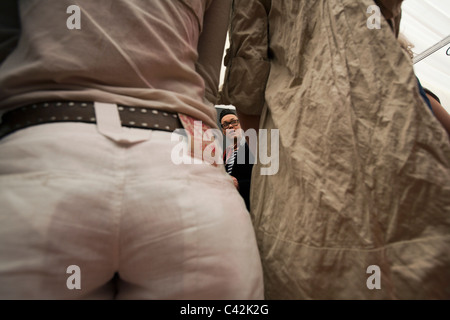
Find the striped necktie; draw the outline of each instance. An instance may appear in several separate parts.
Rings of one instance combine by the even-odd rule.
[[[228,174],[231,174],[235,161],[237,154],[237,148],[230,156],[227,160],[226,163],[226,170]]]

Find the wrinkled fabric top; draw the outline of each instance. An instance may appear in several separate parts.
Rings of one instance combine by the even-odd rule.
[[[229,15],[230,1],[194,0],[154,0],[150,1],[134,0],[82,0],[75,2],[81,11],[80,15],[81,29],[69,29],[66,24],[75,12],[67,10],[74,2],[66,0],[2,0],[0,14],[0,109],[8,109],[36,102],[54,100],[88,100],[113,103],[139,107],[148,107],[183,113],[217,128],[215,107],[221,64]]]
[[[370,0],[328,0],[306,1],[234,0],[230,31],[230,46],[226,58],[227,68],[221,103],[234,105],[242,114],[261,115],[260,129],[279,129],[279,171],[274,175],[261,175],[263,165],[259,160],[252,170],[251,211],[263,263],[266,299],[450,299],[450,177],[450,146],[447,134],[420,96],[412,64],[395,38],[395,25],[381,17],[381,29],[368,29],[368,8],[375,3]],[[383,11],[389,19],[397,20],[401,1],[385,1]],[[369,266],[379,266],[381,289],[369,288],[368,283],[374,283]]]

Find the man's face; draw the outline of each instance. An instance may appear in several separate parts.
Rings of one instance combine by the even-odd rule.
[[[222,130],[224,135],[229,139],[233,141],[239,141],[242,135],[242,132],[240,124],[238,119],[236,115],[230,114],[228,114],[223,117],[221,121]]]

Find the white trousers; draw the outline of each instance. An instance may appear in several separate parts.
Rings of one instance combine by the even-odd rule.
[[[0,299],[221,299],[263,299],[262,268],[252,225],[244,203],[224,169],[206,164],[174,164],[171,160],[172,149],[177,142],[171,142],[172,133],[146,130],[147,139],[138,143],[118,143],[100,133],[96,125],[80,123],[57,123],[30,127],[16,132],[0,140]],[[117,274],[119,281],[112,281]]]

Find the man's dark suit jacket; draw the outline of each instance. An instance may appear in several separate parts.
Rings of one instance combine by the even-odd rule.
[[[253,165],[255,161],[254,157],[252,153],[250,153],[249,147],[247,143],[240,146],[237,153],[237,156],[230,175],[236,178],[239,184],[239,192],[244,200],[248,210],[250,211],[250,192],[251,178]],[[226,160],[226,150],[223,155],[224,163]]]

